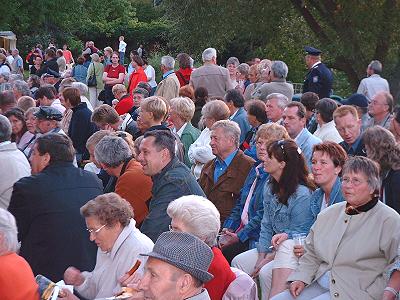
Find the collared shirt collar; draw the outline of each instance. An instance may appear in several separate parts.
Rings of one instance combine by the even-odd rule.
[[[126,239],[130,234],[130,233],[136,229],[135,226],[136,223],[134,219],[131,219],[129,225],[123,228],[123,229],[116,240],[110,252],[106,253],[110,256],[113,260],[120,247]]]
[[[11,141],[5,141],[0,143],[0,147],[3,146],[10,144],[11,144]]]
[[[349,152],[350,149],[354,150],[353,151],[353,153],[355,153],[361,141],[361,137],[362,135],[360,132],[360,134],[353,144],[351,145],[353,146],[349,147],[349,144],[344,141],[343,141],[345,145],[346,145],[348,150],[347,152]]]
[[[236,116],[240,109],[239,107],[234,113],[235,114],[231,114],[233,115],[229,117],[229,120],[231,120]]]
[[[302,140],[302,135],[306,129],[307,128],[303,128],[299,133],[294,140],[295,140],[296,143],[301,144]]]
[[[311,68],[312,69],[316,67],[317,65],[321,64],[321,61],[317,61],[319,62],[314,63]]]
[[[163,80],[164,79],[168,77],[170,75],[174,73],[174,70],[171,70],[167,72],[162,75]]]
[[[233,159],[238,151],[237,149],[235,150],[228,155],[226,159],[222,160],[220,158],[216,157],[216,162],[218,162],[220,164],[224,164],[228,167],[231,163]]]
[[[182,135],[182,134],[188,123],[184,123],[182,127],[177,131],[176,130],[175,126],[173,129],[174,133],[176,133],[180,138]]]

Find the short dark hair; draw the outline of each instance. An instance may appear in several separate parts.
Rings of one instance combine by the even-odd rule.
[[[190,56],[188,54],[184,53],[179,53],[177,56],[177,60],[180,68],[184,69],[189,68],[190,68],[191,65],[190,60]]]
[[[298,117],[302,119],[305,118],[306,114],[306,109],[304,105],[302,103],[293,101],[293,102],[288,103],[285,108],[296,107],[298,108],[297,115]]]
[[[315,107],[316,104],[319,100],[319,98],[317,94],[312,92],[306,92],[301,96],[300,101],[306,108],[307,110],[312,111],[316,108]]]
[[[77,88],[72,87],[68,87],[63,90],[62,94],[64,98],[64,99],[69,101],[72,107],[76,107],[77,106],[81,103],[80,92]]]
[[[73,147],[73,144],[70,138],[65,135],[57,133],[48,133],[37,138],[35,142],[38,151],[41,156],[47,153],[50,155],[50,164],[57,162],[73,162],[74,158],[75,151]]]
[[[144,134],[144,138],[150,137],[154,137],[155,138],[154,142],[154,146],[156,147],[158,151],[160,151],[164,149],[167,149],[170,155],[171,159],[175,157],[175,145],[176,139],[174,135],[168,130],[151,130],[153,131],[148,131]]]
[[[50,57],[54,58],[56,55],[55,51],[52,49],[46,49],[45,54],[46,54]]]
[[[77,61],[76,61],[78,65],[83,65],[84,61],[85,63],[85,58],[83,56],[79,56],[77,59]]]
[[[199,106],[203,106],[206,104],[208,97],[208,92],[207,88],[203,87],[199,87],[195,89],[194,94],[194,102]]]
[[[227,91],[224,97],[224,102],[233,102],[233,105],[236,107],[243,107],[244,105],[244,98],[242,94],[239,90],[236,89],[232,89]]]
[[[264,102],[260,100],[252,100],[247,103],[246,102],[247,112],[248,114],[256,117],[256,120],[262,124],[267,123],[268,119],[266,113],[266,107]]]
[[[346,152],[343,147],[336,143],[331,141],[324,141],[323,143],[317,144],[313,146],[313,154],[317,151],[319,151],[325,153],[329,156],[333,163],[335,167],[343,167],[348,157]]]
[[[139,66],[143,66],[144,64],[143,60],[142,59],[139,55],[133,55],[132,57],[132,61],[136,62]]]
[[[120,121],[120,119],[119,115],[114,108],[106,104],[103,104],[94,109],[94,110],[91,117],[91,121],[95,123],[102,124],[115,124]]]
[[[0,109],[6,106],[12,105],[15,104],[16,106],[16,101],[14,93],[10,90],[5,90],[7,91],[0,92]]]
[[[321,118],[323,122],[327,123],[333,120],[333,114],[335,110],[336,110],[338,106],[336,102],[333,100],[329,98],[324,98],[320,100],[316,104],[315,108],[320,115]]]
[[[35,94],[35,98],[37,99],[45,97],[51,100],[55,99],[55,96],[54,91],[51,87],[51,85],[44,85],[40,87],[39,87]]]

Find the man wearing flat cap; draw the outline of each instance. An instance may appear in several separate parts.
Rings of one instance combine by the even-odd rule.
[[[207,290],[203,288],[203,284],[214,277],[207,271],[213,258],[213,254],[210,247],[196,237],[188,233],[176,232],[170,232],[164,232],[157,240],[151,253],[141,255],[149,256],[145,266],[145,273],[138,286],[139,290],[144,293],[144,298],[154,300],[181,300],[185,299],[196,300],[210,300]]]
[[[37,125],[37,131],[42,134],[53,133],[58,133],[66,135],[64,131],[60,128],[59,123],[62,119],[62,115],[59,110],[53,107],[49,106],[41,106],[39,110],[39,111],[34,114],[37,120],[36,127]]]
[[[307,66],[309,70],[305,78],[303,86],[303,93],[308,92],[312,92],[316,93],[319,97],[319,99],[325,98],[329,98],[332,92],[333,76],[332,72],[326,65],[321,62],[321,56],[322,51],[312,47],[306,46],[304,49],[306,53],[305,60]]]

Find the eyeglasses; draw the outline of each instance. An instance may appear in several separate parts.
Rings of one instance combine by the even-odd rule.
[[[99,233],[106,225],[105,223],[104,225],[99,228],[95,230],[94,229],[90,229],[86,228],[86,230],[90,233],[88,234],[93,234],[95,235]]]
[[[182,230],[177,229],[179,228],[174,227],[171,225],[169,225],[169,231],[174,232],[179,232]]]
[[[342,180],[342,184],[344,185],[348,185],[350,184],[357,187],[366,182],[366,181],[361,180],[357,178],[355,178],[343,177]]]

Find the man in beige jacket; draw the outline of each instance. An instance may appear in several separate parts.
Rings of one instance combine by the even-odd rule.
[[[178,79],[174,72],[174,68],[175,62],[174,58],[170,56],[163,56],[161,59],[161,65],[160,67],[163,74],[163,79],[158,85],[156,90],[155,95],[162,97],[168,100],[179,96],[179,92],[180,84]]]

